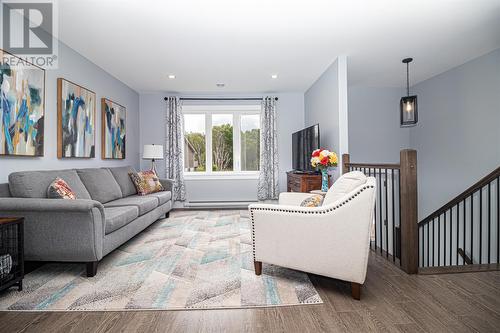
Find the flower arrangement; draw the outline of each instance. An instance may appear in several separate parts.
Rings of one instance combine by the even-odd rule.
[[[325,149],[317,149],[312,152],[311,165],[315,168],[320,168],[322,177],[321,179],[322,183],[321,184],[321,192],[327,192],[329,184],[328,173],[328,168],[337,166],[338,160],[336,153]]]
[[[332,152],[328,150],[324,149],[317,149],[312,152],[311,163],[311,165],[316,168],[322,169],[326,169],[330,167],[334,167],[337,166],[338,162],[338,158],[335,152]]]

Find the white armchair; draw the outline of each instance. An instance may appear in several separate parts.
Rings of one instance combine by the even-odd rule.
[[[366,176],[357,170],[343,175],[334,183],[325,196],[322,207],[301,207],[299,203],[313,194],[305,193],[280,193],[279,204],[253,204],[249,206],[251,221],[254,262],[256,276],[262,273],[262,262],[281,266],[351,282],[352,296],[356,299],[360,299],[361,285],[365,282],[369,250],[370,226],[373,221],[376,190],[375,178]]]

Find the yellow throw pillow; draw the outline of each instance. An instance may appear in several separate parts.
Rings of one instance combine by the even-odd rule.
[[[302,207],[318,207],[322,205],[323,199],[324,197],[321,195],[314,195],[303,200],[300,205]]]
[[[156,192],[163,191],[164,189],[159,180],[158,176],[154,170],[146,170],[148,171],[143,171],[135,173],[128,173],[135,186],[139,195],[145,195]]]

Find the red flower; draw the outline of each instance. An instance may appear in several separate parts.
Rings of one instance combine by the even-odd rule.
[[[326,166],[328,164],[329,160],[330,159],[326,156],[327,157],[322,158],[320,162],[321,164]]]
[[[320,153],[321,153],[322,149],[317,149],[312,152],[312,157],[319,157]]]

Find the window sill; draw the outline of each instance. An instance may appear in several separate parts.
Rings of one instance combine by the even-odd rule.
[[[205,173],[185,172],[184,177],[185,180],[243,180],[258,180],[259,176],[259,172],[245,172],[217,173],[213,173],[209,174]]]

